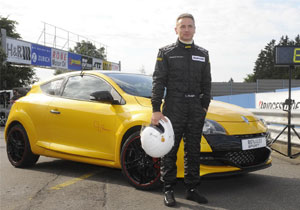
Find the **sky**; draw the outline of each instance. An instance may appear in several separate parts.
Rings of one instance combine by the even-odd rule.
[[[67,37],[66,33],[60,28],[89,39],[95,41],[97,47],[99,42],[107,46],[107,57],[110,62],[121,62],[121,71],[128,72],[140,72],[143,68],[147,74],[153,74],[158,49],[169,44],[176,42],[177,37],[175,31],[176,18],[181,14],[187,12],[194,15],[196,27],[196,32],[193,42],[209,51],[212,77],[212,82],[228,82],[231,78],[236,82],[243,82],[247,75],[253,73],[254,65],[260,51],[273,39],[279,41],[281,36],[287,36],[293,40],[300,32],[300,0],[162,0],[96,0],[74,1],[53,0],[49,1],[31,0],[0,0],[0,15],[18,22],[17,29],[23,40],[35,43],[43,42],[42,34],[45,21],[48,25],[45,32],[54,34],[54,28],[50,25],[57,26],[57,36]],[[52,76],[55,71],[47,69],[37,69],[37,75],[41,81]],[[71,40],[77,41],[78,37],[72,34]],[[53,44],[53,39],[49,36],[46,41]]]

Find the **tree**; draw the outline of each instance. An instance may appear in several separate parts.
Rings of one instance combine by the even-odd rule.
[[[68,72],[67,70],[57,69],[56,68],[54,75],[57,75]]]
[[[11,89],[17,87],[24,87],[28,86],[32,84],[38,80],[35,73],[32,68],[28,67],[13,66],[9,63],[5,62],[6,60],[6,54],[3,49],[1,44],[0,51],[0,89]],[[16,32],[16,28],[17,22],[0,16],[0,28],[2,28],[6,29],[6,32],[7,36],[14,38],[21,38],[20,34]]]
[[[83,40],[81,42],[77,42],[75,47],[74,48],[69,50],[71,52],[83,55],[86,55],[92,57],[106,60],[105,48],[103,47],[102,47],[98,49],[96,47],[94,44],[88,41],[87,42]]]
[[[18,39],[21,38],[20,34],[16,32],[16,25],[19,24],[15,21],[7,19],[9,18],[4,18],[0,16],[0,28],[2,28],[6,29],[6,32],[7,36]]]
[[[281,46],[293,46],[300,45],[300,35],[296,35],[295,40],[291,40],[286,36],[282,36],[278,44],[276,44],[276,40],[271,40],[259,54],[254,67],[254,71],[252,74],[248,74],[246,78],[244,78],[244,82],[256,82],[257,79],[288,79],[289,77],[289,72],[287,67],[285,68],[274,67],[274,50],[276,45]],[[292,72],[292,79],[300,79],[300,67],[296,67]]]

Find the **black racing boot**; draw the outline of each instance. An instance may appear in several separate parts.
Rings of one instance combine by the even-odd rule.
[[[197,202],[201,204],[205,204],[209,202],[208,201],[205,197],[200,195],[199,191],[195,188],[193,188],[186,191],[186,199],[191,200]]]
[[[164,194],[164,204],[167,206],[171,207],[176,205],[176,201],[174,197],[174,193],[173,189],[169,189],[165,191]]]

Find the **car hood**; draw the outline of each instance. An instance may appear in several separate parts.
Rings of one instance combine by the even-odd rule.
[[[219,101],[213,100],[212,100],[210,104],[207,116],[208,119],[214,120],[218,122],[243,122],[247,121],[250,122],[254,122],[258,120],[251,112],[244,108],[231,104]],[[147,98],[139,97],[135,97],[138,103],[142,106],[151,107],[151,100]]]
[[[227,103],[219,101],[212,100],[209,107],[209,111],[206,118],[211,119],[220,122],[244,122],[248,121],[249,122],[253,122],[258,120],[254,115],[253,113],[242,107]]]
[[[151,99],[148,98],[135,96],[135,98],[139,105],[140,104],[142,106],[148,107],[152,107],[151,103]]]

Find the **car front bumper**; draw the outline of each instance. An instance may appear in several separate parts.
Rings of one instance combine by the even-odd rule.
[[[254,149],[246,150],[242,150],[242,145],[241,140],[243,139],[260,137],[268,135],[265,133],[258,134],[254,134],[248,135],[238,136],[218,135],[220,134],[212,135],[206,135],[205,137],[208,143],[212,149],[212,152],[201,152],[200,162],[201,166],[202,176],[221,176],[233,174],[236,174],[254,171],[266,168],[271,166],[272,161],[270,157],[271,153],[271,150],[268,146]]]

